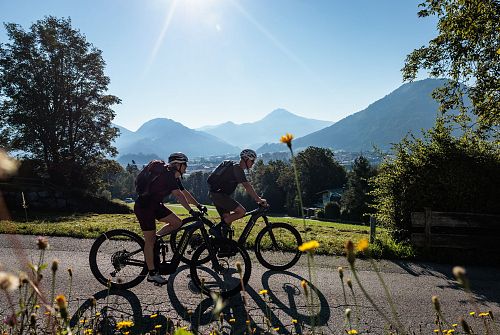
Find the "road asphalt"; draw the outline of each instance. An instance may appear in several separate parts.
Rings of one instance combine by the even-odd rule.
[[[436,327],[435,323],[436,316],[431,299],[434,294],[439,297],[443,315],[450,329],[463,316],[480,334],[485,333],[483,324],[479,317],[469,315],[471,311],[482,312],[492,311],[496,324],[488,323],[495,335],[500,328],[500,268],[492,266],[470,266],[465,269],[471,283],[472,295],[465,293],[456,282],[452,274],[453,264],[445,264],[383,260],[374,262],[379,272],[374,271],[372,263],[367,260],[356,260],[356,271],[363,287],[385,316],[380,315],[363,293],[344,257],[316,255],[312,261],[311,274],[315,290],[304,293],[300,281],[310,279],[307,255],[303,255],[299,263],[287,271],[279,272],[267,270],[258,263],[252,252],[252,275],[246,292],[229,299],[223,311],[222,324],[216,321],[220,317],[213,317],[213,300],[197,292],[190,280],[188,267],[182,264],[176,273],[170,276],[168,285],[158,287],[144,281],[130,290],[118,291],[109,291],[94,278],[89,268],[88,256],[93,240],[61,237],[49,237],[50,248],[45,252],[45,262],[50,264],[56,258],[59,262],[55,293],[68,295],[71,289],[69,307],[73,324],[77,323],[90,312],[90,297],[97,299],[97,309],[111,320],[132,320],[134,324],[133,333],[147,333],[157,325],[161,325],[160,332],[165,332],[171,323],[185,326],[203,334],[208,334],[213,328],[234,334],[242,334],[246,329],[247,314],[256,333],[305,333],[312,330],[317,334],[346,334],[346,330],[355,329],[360,333],[385,334],[389,328],[386,317],[395,322],[382,284],[378,276],[382,278],[389,292],[402,327],[417,334],[431,334]],[[16,273],[22,270],[27,271],[26,263],[37,263],[40,252],[36,247],[36,236],[10,235],[0,235],[0,261],[3,270]],[[344,267],[344,283],[348,277],[352,279],[354,296],[346,285],[344,294],[337,268]],[[41,287],[43,293],[50,296],[51,274],[47,268]],[[10,313],[5,295],[0,295],[0,315],[6,316]],[[346,321],[345,312],[347,308],[351,309],[351,325]],[[72,269],[73,279],[70,287],[68,268]],[[259,294],[262,289],[268,290],[266,295]]]

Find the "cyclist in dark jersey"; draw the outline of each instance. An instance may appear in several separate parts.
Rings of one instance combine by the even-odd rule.
[[[221,217],[221,222],[210,230],[212,234],[220,236],[229,228],[232,222],[243,217],[247,210],[238,202],[230,196],[235,190],[238,184],[242,184],[248,194],[260,205],[267,205],[266,200],[259,197],[252,186],[248,181],[243,170],[245,169],[249,170],[253,166],[257,156],[255,151],[250,149],[245,149],[240,154],[240,161],[232,163],[223,174],[220,175],[216,186],[210,184],[210,196],[217,210]]]
[[[165,172],[159,175],[157,179],[151,183],[147,196],[139,196],[134,205],[134,211],[139,222],[145,239],[144,253],[147,266],[149,271],[147,280],[162,285],[167,283],[167,279],[161,276],[155,268],[154,261],[154,247],[156,240],[156,236],[162,236],[170,233],[181,226],[182,222],[180,218],[163,204],[163,199],[171,193],[181,205],[192,215],[198,214],[188,204],[192,204],[202,211],[206,210],[183,186],[181,180],[182,174],[186,172],[188,157],[182,153],[179,152],[171,154],[165,167]],[[156,220],[167,223],[156,233]]]

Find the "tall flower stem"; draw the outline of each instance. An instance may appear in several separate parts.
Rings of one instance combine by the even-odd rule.
[[[300,208],[300,212],[303,222],[303,228],[307,239],[308,235],[308,231],[306,226],[302,196],[302,193],[300,185],[298,173],[295,162],[295,159],[291,145],[289,148],[291,153],[291,156],[292,164],[294,172],[295,180],[297,191],[297,195],[299,200]]]

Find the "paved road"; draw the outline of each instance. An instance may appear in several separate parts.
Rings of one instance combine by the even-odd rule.
[[[346,278],[352,276],[343,257],[317,256],[314,260],[314,271],[317,294],[314,301],[319,303],[311,309],[300,285],[301,280],[309,278],[306,256],[288,272],[269,272],[255,261],[246,297],[248,305],[246,309],[258,333],[268,329],[264,317],[269,316],[271,326],[279,328],[275,333],[303,332],[311,327],[311,320],[315,320],[315,329],[328,334],[345,334],[346,325],[344,315],[345,308],[352,308],[355,328],[366,333],[385,334],[386,324],[363,295],[358,285],[354,283],[355,302],[348,291],[346,305],[337,270],[339,266],[344,266]],[[89,297],[95,296],[99,309],[116,318],[134,319],[137,332],[145,332],[155,325],[170,322],[192,327],[205,334],[218,325],[213,322],[211,298],[202,297],[193,288],[188,277],[189,269],[182,265],[176,274],[170,276],[168,286],[157,287],[145,282],[128,291],[109,292],[93,278],[88,265],[88,252],[93,240],[52,237],[48,239],[51,246],[46,255],[46,260],[49,264],[55,257],[60,260],[56,293],[69,293],[68,268],[72,268],[74,275],[70,307],[75,323],[79,315],[89,313]],[[498,320],[500,316],[500,268],[490,267],[467,267],[477,308],[472,304],[465,293],[456,285],[451,274],[452,265],[385,261],[376,262],[395,302],[397,311],[405,328],[432,334],[435,316],[431,301],[431,295],[439,295],[445,317],[453,324],[463,315],[482,333],[481,323],[467,314],[473,310],[487,311],[491,310]],[[16,271],[22,268],[26,261],[36,263],[39,253],[33,236],[0,235],[0,260],[5,270]],[[224,311],[223,329],[238,335],[245,329],[246,314],[242,297],[238,295],[230,300]],[[356,264],[361,281],[373,299],[387,311],[389,310],[382,287],[368,261],[357,260]],[[6,315],[6,300],[3,294],[0,298],[0,314]],[[50,291],[50,273],[48,269],[43,289],[46,293]],[[260,289],[268,289],[270,301],[266,302],[259,294]],[[157,318],[151,319],[150,315],[160,313]],[[227,322],[234,317],[234,325]],[[292,319],[298,320],[298,324],[292,324]],[[497,320],[496,328],[500,330],[500,325]]]

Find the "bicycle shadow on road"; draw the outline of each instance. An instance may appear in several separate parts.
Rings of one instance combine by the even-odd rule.
[[[326,325],[330,317],[330,306],[324,295],[313,285],[309,282],[309,295],[307,298],[299,283],[305,278],[291,272],[285,271],[268,271],[263,274],[261,281],[262,285],[259,289],[247,284],[245,291],[227,300],[225,307],[221,310],[222,316],[213,314],[215,301],[210,297],[203,296],[190,284],[192,291],[200,299],[197,305],[188,304],[181,301],[186,297],[178,297],[174,288],[175,277],[182,271],[181,266],[176,273],[170,276],[167,289],[171,305],[179,316],[185,316],[184,320],[191,323],[192,330],[199,331],[213,323],[215,328],[222,332],[238,334],[244,333],[249,329],[256,334],[265,333],[271,329],[280,334],[297,333],[303,333],[303,327],[318,327]],[[306,302],[311,300],[311,294],[314,295],[314,307]],[[266,294],[261,294],[261,289],[267,290]]]

